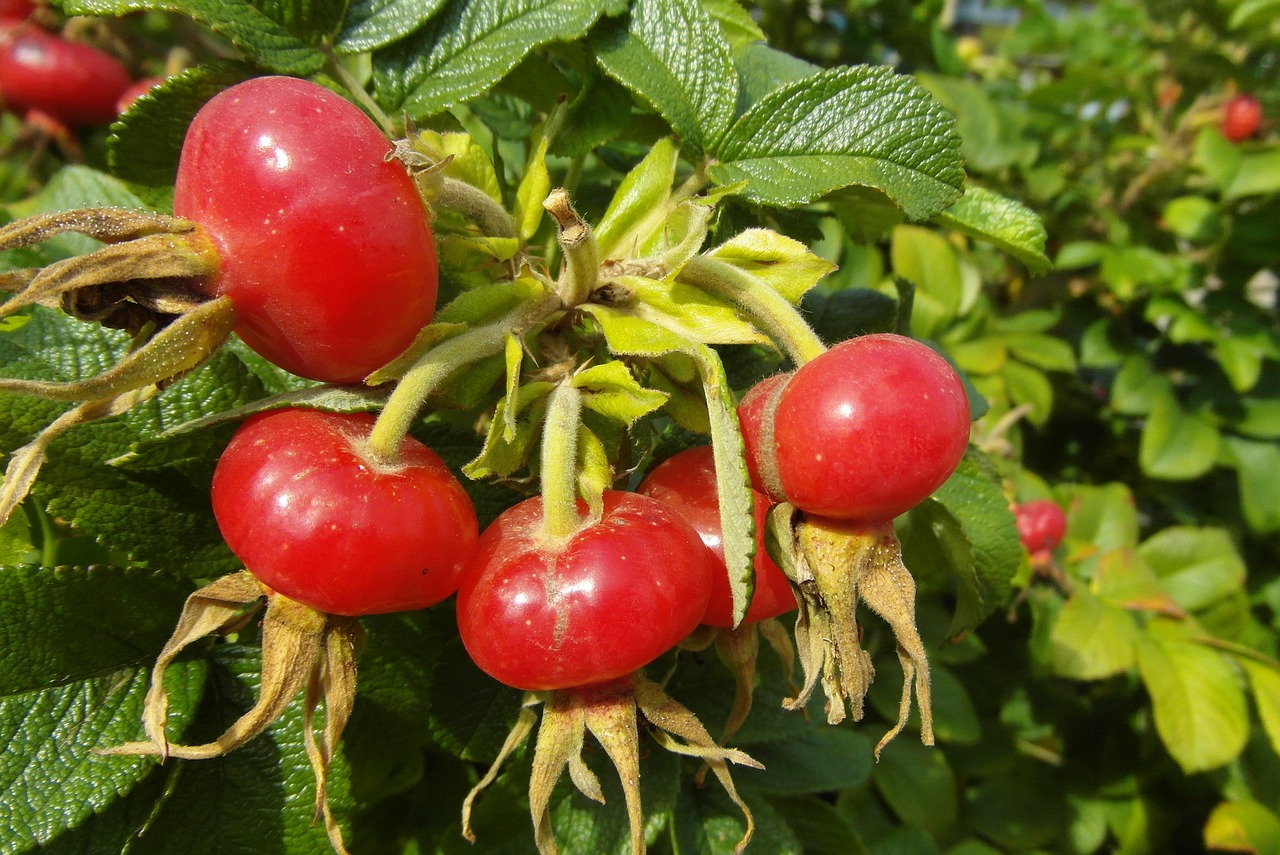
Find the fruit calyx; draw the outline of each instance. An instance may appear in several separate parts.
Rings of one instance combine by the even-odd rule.
[[[795,631],[797,649],[805,680],[797,697],[783,701],[788,710],[805,707],[820,679],[827,699],[827,722],[837,725],[849,714],[855,722],[863,717],[865,697],[875,673],[870,657],[862,647],[856,609],[863,602],[882,617],[892,629],[904,678],[898,720],[874,747],[877,760],[884,747],[906,727],[910,713],[913,690],[921,721],[921,742],[934,745],[933,723],[928,660],[915,620],[915,582],[902,561],[901,547],[891,522],[872,523],[831,520],[801,514],[783,503],[770,512],[770,538],[774,541],[780,566],[796,586],[800,608]]]
[[[316,818],[322,819],[335,852],[346,855],[341,830],[331,812],[327,795],[328,769],[355,699],[355,658],[364,636],[355,618],[325,614],[270,590],[246,570],[220,578],[189,595],[174,631],[155,661],[143,712],[143,724],[147,739],[102,749],[99,753],[109,755],[143,755],[189,759],[208,759],[223,756],[264,732],[280,717],[291,700],[305,687],[304,743],[316,780]],[[166,670],[183,650],[211,633],[228,634],[248,624],[266,600],[262,621],[262,658],[260,691],[256,704],[213,741],[198,745],[171,744],[166,733],[168,697],[163,684]],[[324,731],[318,738],[313,726],[315,712],[322,700],[326,709]]]
[[[552,793],[566,766],[573,784],[582,794],[601,804],[605,801],[599,780],[582,758],[586,732],[594,735],[620,776],[628,813],[632,855],[643,855],[645,848],[643,815],[640,792],[639,722],[642,716],[652,737],[668,750],[703,759],[745,817],[745,832],[733,850],[740,854],[755,833],[751,812],[739,795],[728,769],[729,762],[756,768],[764,767],[741,750],[719,747],[693,713],[667,695],[657,683],[637,674],[591,686],[527,694],[521,714],[489,771],[466,797],[462,810],[463,837],[475,842],[470,816],[475,797],[495,780],[503,761],[524,742],[537,724],[538,730],[530,782],[530,806],[535,832],[535,841],[540,855],[559,855],[550,823]],[[543,707],[540,725],[534,708],[540,703]]]

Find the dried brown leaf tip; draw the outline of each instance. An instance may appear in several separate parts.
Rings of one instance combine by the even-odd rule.
[[[488,773],[471,791],[463,804],[462,823],[464,838],[476,840],[471,825],[471,809],[478,794],[495,780],[501,765],[538,727],[529,794],[536,844],[540,855],[559,855],[551,827],[551,798],[555,785],[567,768],[572,784],[586,797],[603,804],[604,796],[599,780],[582,758],[586,733],[593,735],[619,774],[626,803],[633,855],[645,853],[644,825],[640,791],[640,735],[642,723],[654,739],[666,749],[704,760],[746,819],[746,831],[733,850],[738,854],[745,848],[755,829],[751,813],[738,793],[728,769],[728,763],[763,768],[744,752],[719,746],[692,712],[674,700],[656,683],[638,674],[601,685],[528,694],[522,712]],[[540,724],[534,708],[543,705]]]
[[[316,816],[324,825],[336,852],[344,855],[347,851],[327,798],[328,770],[338,741],[350,715],[355,695],[355,657],[363,635],[355,619],[325,614],[267,590],[250,572],[242,571],[217,580],[189,595],[175,630],[156,660],[143,710],[143,724],[147,739],[100,750],[107,755],[146,755],[198,760],[221,757],[264,732],[282,715],[290,702],[305,686],[304,742],[316,780]],[[231,633],[253,619],[262,610],[262,656],[261,685],[257,702],[215,740],[198,746],[170,743],[166,732],[168,700],[163,681],[168,668],[185,648],[213,633]],[[325,727],[318,736],[313,726],[315,712],[323,700],[325,708]]]

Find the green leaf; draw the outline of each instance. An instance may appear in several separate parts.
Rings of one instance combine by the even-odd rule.
[[[1215,807],[1204,826],[1204,843],[1207,849],[1218,851],[1222,850],[1234,852],[1263,853],[1280,851],[1280,816],[1256,801],[1243,801],[1223,802]]]
[[[655,142],[649,152],[623,179],[595,230],[600,258],[618,258],[631,257],[633,247],[648,241],[652,234],[659,229],[667,217],[672,184],[678,160],[678,150],[670,138],[664,137]]]
[[[1236,437],[1227,437],[1223,439],[1225,456],[1236,469],[1242,508],[1248,525],[1257,532],[1272,532],[1280,530],[1280,481],[1274,474],[1280,470],[1280,450],[1274,442],[1258,442]]]
[[[971,556],[970,562],[953,568],[958,588],[958,601],[949,636],[970,629],[1004,603],[1012,591],[1012,580],[1022,560],[1022,552],[1014,519],[998,481],[972,452],[934,495],[937,504],[946,510],[966,542]],[[935,531],[940,539],[954,537],[946,523],[934,521]]]
[[[1139,672],[1151,698],[1157,732],[1165,746],[1183,771],[1189,774],[1219,767],[1234,760],[1243,748],[1250,729],[1244,695],[1230,661],[1220,652],[1189,639],[1184,628],[1170,620],[1159,619],[1152,622],[1137,646]]]
[[[885,747],[874,770],[873,781],[878,791],[901,821],[910,826],[922,828],[935,836],[941,836],[955,824],[958,814],[958,785],[945,753],[923,745],[913,739],[896,739]]]
[[[1227,532],[1221,529],[1172,526],[1155,534],[1141,545],[1139,552],[1161,577],[1163,587],[1188,612],[1202,609],[1227,596],[1242,591],[1245,582],[1246,568]]]
[[[640,386],[625,363],[618,361],[611,361],[586,368],[574,375],[572,385],[583,390],[582,402],[584,406],[609,418],[631,425],[639,418],[662,407],[669,398],[667,394]]]
[[[1008,332],[999,334],[999,339],[1015,358],[1043,370],[1073,373],[1076,369],[1075,355],[1070,343],[1052,335],[1028,332]]]
[[[1224,224],[1213,201],[1201,196],[1180,196],[1170,201],[1165,207],[1162,214],[1163,223],[1177,236],[1198,243],[1208,243],[1218,238],[1222,232]]]
[[[1139,458],[1144,473],[1152,477],[1173,480],[1192,480],[1208,472],[1216,463],[1221,440],[1218,429],[1207,417],[1187,412],[1174,400],[1166,399],[1156,404],[1143,426],[1139,450]]]
[[[1265,151],[1245,154],[1240,160],[1238,169],[1233,178],[1224,191],[1224,199],[1235,200],[1253,196],[1272,194],[1280,191],[1280,149],[1274,148]]]
[[[544,211],[542,204],[551,190],[551,181],[546,162],[548,139],[540,134],[536,142],[531,144],[531,151],[520,183],[517,189],[514,217],[520,239],[526,242],[531,239],[541,223]]]
[[[517,717],[521,702],[521,694],[487,676],[473,664],[456,637],[445,642],[431,672],[430,684],[437,687],[448,687],[446,691],[433,691],[427,694],[425,700],[429,715],[428,722],[433,737],[443,749],[463,759],[478,762],[493,762]]]
[[[714,149],[732,121],[737,97],[737,78],[727,41],[711,15],[695,0],[637,0],[632,5],[628,23],[607,23],[592,39],[597,59],[606,72],[647,102],[666,120],[684,144],[696,155]]]
[[[124,181],[160,188],[171,188],[176,178],[180,153],[187,128],[197,111],[219,91],[254,76],[256,70],[246,63],[218,61],[191,68],[167,79],[138,100],[112,127],[112,133],[108,140],[108,161],[114,175]]]
[[[974,831],[1008,851],[1029,852],[1049,845],[1067,823],[1070,812],[1060,775],[1043,764],[1024,758],[1014,768],[986,778],[965,791],[965,813],[968,824]]]
[[[937,232],[923,227],[905,225],[894,228],[890,252],[894,272],[916,286],[911,318],[912,333],[922,338],[937,338],[943,330],[959,314],[964,294],[964,286],[958,255],[953,245]]]
[[[863,851],[861,841],[852,824],[831,803],[821,796],[798,796],[794,797],[774,797],[770,801],[782,816],[788,826],[801,842],[805,855],[854,855]]]
[[[1158,406],[1172,401],[1173,396],[1171,383],[1168,378],[1158,372],[1148,357],[1140,354],[1127,358],[1116,375],[1111,392],[1111,405],[1119,414],[1136,416],[1148,414]]]
[[[51,568],[29,565],[0,568],[0,649],[6,650],[6,666],[0,674],[0,696],[18,695],[131,667],[148,667],[165,642],[192,586],[174,576],[149,570],[104,568]]]
[[[1022,119],[993,98],[993,89],[975,80],[928,73],[918,75],[921,83],[955,116],[965,159],[970,168],[979,173],[996,173],[1016,166],[1029,167],[1036,161],[1039,145],[1022,134]]]
[[[1241,656],[1236,659],[1248,678],[1248,682],[1262,726],[1274,751],[1280,752],[1280,670],[1272,664],[1266,664]]]
[[[147,9],[159,9],[189,16],[230,41],[259,64],[277,73],[307,77],[321,70],[326,62],[324,47],[339,25],[346,7],[346,0],[304,0],[298,3],[287,0],[68,0],[62,6],[68,15],[118,16]]]
[[[1119,483],[1101,485],[1069,485],[1063,491],[1069,498],[1064,504],[1068,509],[1068,538],[1092,544],[1101,551],[1136,547],[1138,543],[1138,521],[1133,495],[1126,485]]]
[[[507,74],[534,48],[551,41],[579,39],[603,13],[600,4],[589,0],[516,0],[500,3],[489,0],[454,0],[424,27],[374,54],[374,85],[377,96],[384,109],[406,112],[413,120],[429,117],[484,93]]]
[[[334,46],[340,53],[357,53],[375,50],[409,35],[423,25],[443,7],[448,0],[351,0]]]
[[[821,67],[784,51],[771,47],[762,41],[736,46],[733,57],[739,81],[737,112],[741,114],[781,85],[806,78],[820,71]]]
[[[838,189],[858,185],[882,191],[913,220],[929,218],[960,199],[963,171],[952,118],[913,80],[881,67],[860,66],[826,70],[782,87],[764,97],[735,122],[714,152],[718,162],[709,169],[712,179],[722,185],[749,180],[743,195],[762,204],[790,207],[806,204]]]
[[[815,290],[807,293],[802,303],[802,309],[812,327],[823,341],[834,342],[874,332],[892,332],[896,327],[898,312],[898,302],[885,294],[866,288],[839,289],[833,293]]]
[[[1055,673],[1064,677],[1081,680],[1097,680],[1125,672],[1135,664],[1139,633],[1132,615],[1125,609],[1100,600],[1083,586],[1078,586],[1060,610],[1053,625],[1050,637],[1052,666]]]
[[[717,22],[730,45],[736,48],[765,40],[766,36],[749,12],[736,0],[701,0],[701,4]]]
[[[959,201],[934,217],[934,221],[946,227],[990,243],[1020,260],[1033,273],[1044,273],[1051,267],[1051,262],[1045,254],[1046,234],[1043,222],[1033,211],[1020,203],[979,186],[968,185]]]
[[[750,323],[742,319],[729,301],[677,279],[656,280],[643,277],[625,276],[617,277],[616,282],[634,293],[635,299],[624,308],[627,313],[652,322],[672,331],[689,340],[706,344],[769,344],[769,340]]]
[[[94,751],[140,738],[143,701],[149,685],[150,665],[119,670],[86,680],[76,680],[35,691],[0,696],[0,734],[6,749],[0,756],[0,776],[6,783],[0,794],[0,812],[7,818],[0,831],[0,852],[25,852],[56,839],[59,834],[85,821],[127,793],[157,767],[156,758],[98,756]],[[199,696],[204,673],[201,662],[175,664],[167,684],[170,694],[170,720],[174,735],[182,733]]]
[[[861,733],[841,728],[815,728],[800,736],[783,740],[757,743],[750,746],[749,753],[767,769],[767,773],[755,772],[743,773],[742,784],[760,792],[790,795],[833,791],[861,785],[870,778],[872,767],[872,744],[869,738]]]
[[[1031,409],[1026,418],[1033,424],[1042,426],[1048,419],[1053,406],[1053,388],[1049,380],[1041,370],[1018,361],[1010,361],[1004,364],[1003,372],[1011,403],[1015,405],[1030,405]]]

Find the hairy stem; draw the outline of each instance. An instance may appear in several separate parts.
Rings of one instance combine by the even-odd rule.
[[[577,464],[578,436],[581,423],[581,392],[566,378],[551,392],[543,432],[541,450],[541,476],[543,508],[542,537],[547,543],[558,545],[568,540],[583,525],[577,502]]]
[[[797,308],[765,283],[732,265],[707,255],[697,255],[690,259],[680,271],[680,279],[705,291],[731,300],[799,366],[825,351],[826,347],[805,321]]]

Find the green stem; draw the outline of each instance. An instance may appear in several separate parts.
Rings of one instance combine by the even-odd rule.
[[[361,108],[375,120],[387,136],[393,138],[399,136],[399,127],[381,108],[372,98],[364,87],[351,73],[344,63],[330,51],[328,57],[329,61],[328,65],[337,79],[351,95]]]
[[[698,255],[690,259],[680,271],[679,279],[710,293],[731,300],[799,366],[827,350],[825,345],[805,321],[797,308],[771,287],[737,267],[706,255]]]
[[[499,237],[512,238],[517,236],[516,224],[509,212],[485,192],[465,182],[444,176],[441,187],[434,201],[435,208],[460,212],[479,225],[486,235]]]
[[[566,307],[576,306],[586,301],[598,283],[600,257],[594,231],[574,210],[567,193],[562,187],[552,191],[542,205],[556,221],[558,226],[557,239],[565,257],[565,269],[557,285],[560,298]]]
[[[525,302],[497,321],[476,327],[439,343],[424,354],[400,379],[379,415],[369,438],[368,451],[374,460],[390,466],[397,459],[399,447],[416,416],[428,397],[460,368],[503,351],[508,333],[527,327],[548,315],[558,307],[559,301],[549,294],[542,298]]]
[[[673,192],[668,205],[673,208],[680,203],[693,197],[710,183],[707,171],[710,161],[705,160],[698,163],[693,173],[677,188]]]
[[[583,521],[577,505],[578,439],[581,422],[581,391],[572,385],[571,379],[564,379],[550,395],[543,430],[540,459],[543,511],[541,537],[550,546],[557,547],[563,544],[581,527]]]

